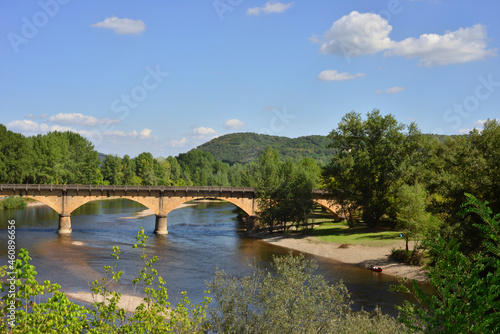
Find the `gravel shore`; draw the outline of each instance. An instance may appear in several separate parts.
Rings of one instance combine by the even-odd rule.
[[[419,281],[427,281],[427,278],[422,267],[406,265],[389,260],[389,256],[393,248],[405,248],[405,242],[401,241],[389,246],[377,247],[371,247],[359,245],[351,245],[347,248],[339,248],[339,244],[324,242],[319,241],[317,238],[311,236],[307,237],[280,236],[258,235],[257,237],[268,243],[298,251],[328,258],[337,261],[358,266],[364,268],[368,268],[372,265],[382,266],[384,274],[396,276],[405,277]]]

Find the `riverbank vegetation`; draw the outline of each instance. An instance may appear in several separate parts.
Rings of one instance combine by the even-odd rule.
[[[8,196],[0,199],[0,210],[13,209],[21,209],[26,207],[28,205],[23,197],[12,196]]]
[[[294,256],[274,257],[271,271],[254,266],[249,276],[232,276],[219,269],[207,286],[210,290],[202,303],[192,306],[186,295],[175,308],[170,306],[164,281],[155,269],[156,257],[148,258],[146,247],[147,237],[141,227],[133,247],[140,249],[140,257],[144,266],[131,282],[142,290],[143,302],[130,314],[118,304],[123,295],[110,288],[122,278],[123,273],[119,268],[119,247],[113,247],[114,264],[104,267],[105,277],[92,283],[91,290],[96,299],[90,306],[80,306],[70,301],[57,284],[46,281],[41,284],[36,279],[36,268],[31,265],[28,252],[22,249],[8,269],[0,274],[14,280],[14,290],[9,281],[2,281],[3,296],[0,311],[0,331],[15,333],[35,332],[46,333],[135,333],[139,332],[164,333],[205,333],[209,331],[229,333],[474,333],[497,333],[500,329],[500,214],[494,215],[488,205],[469,195],[461,213],[463,220],[470,216],[479,232],[480,246],[472,255],[459,251],[461,241],[454,239],[448,242],[441,238],[433,242],[427,241],[435,262],[429,268],[428,279],[435,291],[434,295],[425,295],[414,280],[412,288],[403,278],[400,285],[392,288],[396,291],[413,295],[417,303],[407,302],[399,308],[402,317],[395,319],[377,309],[374,313],[352,311],[348,292],[342,282],[331,285],[321,276],[315,273],[316,263],[305,259],[304,255]],[[10,328],[10,319],[15,319],[15,327]],[[45,301],[39,297],[44,294],[48,295]]]

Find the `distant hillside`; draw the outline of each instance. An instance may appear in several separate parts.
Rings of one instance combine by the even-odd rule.
[[[198,147],[198,149],[211,153],[215,159],[225,162],[231,165],[235,163],[247,163],[259,157],[267,146],[271,146],[279,151],[283,160],[289,157],[294,160],[298,160],[304,157],[310,157],[322,164],[329,162],[334,151],[326,146],[331,142],[326,136],[314,135],[296,138],[283,137],[252,133],[235,133],[222,136],[214,139]]]
[[[107,154],[102,153],[98,152],[98,158],[101,162],[101,164],[103,163],[106,158]]]

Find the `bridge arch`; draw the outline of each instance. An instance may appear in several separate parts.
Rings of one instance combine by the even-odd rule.
[[[189,196],[191,197],[170,198],[165,208],[163,214],[168,215],[168,213],[177,208],[181,205],[185,203],[193,200],[197,200],[206,198],[208,197],[202,196]],[[247,214],[250,216],[254,215],[253,202],[251,206],[240,198],[226,197],[219,197],[215,196],[211,198],[228,202],[243,210]]]
[[[35,200],[48,206],[51,208],[59,214],[61,214],[60,206],[55,199],[51,197],[41,196],[35,196],[25,195],[21,197],[28,198]]]
[[[327,210],[334,215],[336,220],[340,222],[340,215],[342,207],[338,204],[330,200],[322,199],[313,199],[314,202]]]

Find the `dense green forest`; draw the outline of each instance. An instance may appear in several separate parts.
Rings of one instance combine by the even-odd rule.
[[[198,147],[200,150],[211,153],[215,159],[232,165],[236,163],[245,164],[249,162],[254,161],[261,155],[268,146],[275,148],[284,160],[290,158],[295,161],[308,157],[312,158],[320,164],[326,164],[331,158],[333,151],[328,145],[330,141],[326,136],[315,135],[296,138],[292,138],[251,133],[235,133],[218,137]]]

